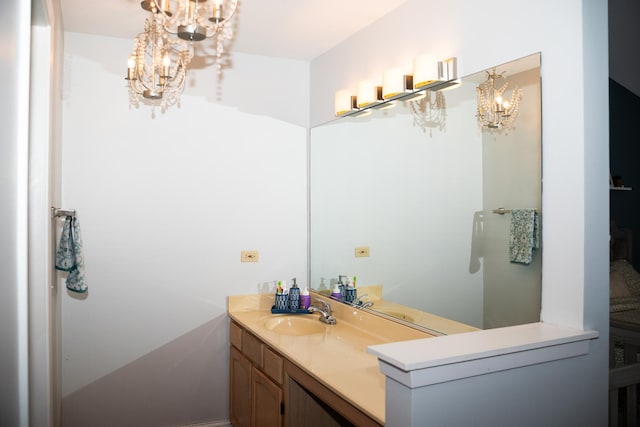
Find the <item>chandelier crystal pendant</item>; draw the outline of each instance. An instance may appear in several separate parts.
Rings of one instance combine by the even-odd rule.
[[[141,7],[145,10],[151,11],[162,20],[163,27],[168,32],[176,35],[181,39],[189,41],[201,41],[208,37],[215,40],[217,67],[217,74],[222,75],[222,56],[225,50],[225,44],[234,38],[234,19],[238,5],[238,0],[142,0]]]
[[[498,74],[494,68],[491,73],[487,71],[487,80],[477,87],[477,116],[478,122],[481,127],[492,129],[501,129],[513,126],[519,110],[519,105],[522,95],[521,90],[516,86],[508,100],[505,92],[509,83],[506,81],[505,72]],[[504,82],[500,87],[496,87],[497,80],[504,80]]]
[[[409,101],[408,105],[413,117],[413,125],[421,128],[424,132],[436,128],[440,130],[444,130],[447,116],[446,107],[446,99],[441,91],[433,92],[427,89],[420,98]]]
[[[238,0],[145,0],[141,2],[141,7],[145,10],[160,14],[164,17],[164,24],[166,30],[185,40],[194,41],[200,41],[214,36],[222,31],[224,27],[229,26],[231,19],[235,14],[238,4]]]
[[[168,107],[178,102],[183,89],[186,76],[186,68],[192,57],[190,46],[184,41],[170,37],[163,29],[161,22],[154,18],[145,21],[145,31],[139,34],[134,40],[134,48],[129,57],[126,80],[128,80],[130,104],[138,107],[140,100],[156,101],[153,105],[160,105],[164,111]]]

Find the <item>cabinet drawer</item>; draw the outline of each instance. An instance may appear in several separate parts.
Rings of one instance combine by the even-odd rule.
[[[280,355],[276,353],[272,350],[265,346],[263,350],[263,360],[264,364],[263,369],[266,374],[279,384],[282,385],[283,381],[283,361]]]
[[[231,321],[230,326],[230,341],[233,346],[240,350],[242,350],[242,341],[243,329],[235,323]]]
[[[242,351],[253,363],[253,364],[259,368],[263,368],[263,345],[260,340],[250,333],[246,331],[243,331],[242,340]]]

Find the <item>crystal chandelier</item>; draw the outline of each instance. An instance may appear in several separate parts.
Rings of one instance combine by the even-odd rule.
[[[233,38],[234,32],[234,18],[238,5],[238,0],[144,0],[141,4],[142,8],[152,12],[161,19],[163,28],[168,32],[188,41],[199,41],[209,38],[215,39],[218,74],[220,74],[222,65],[221,58],[225,49],[225,44]]]
[[[145,22],[145,31],[139,34],[134,40],[134,48],[129,57],[126,81],[128,81],[130,105],[137,107],[142,100],[161,106],[163,113],[168,107],[177,103],[184,86],[186,74],[186,67],[192,57],[189,45],[185,41],[169,37],[163,29],[160,21],[154,18]]]
[[[491,73],[487,71],[487,80],[477,87],[477,118],[480,126],[491,129],[501,129],[513,126],[519,110],[519,105],[521,98],[521,90],[516,86],[508,100],[505,93],[508,83],[504,76],[505,72],[498,74],[494,68]],[[496,82],[501,79],[505,82],[497,89]]]

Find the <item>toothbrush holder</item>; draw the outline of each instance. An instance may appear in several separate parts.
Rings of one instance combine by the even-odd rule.
[[[286,294],[276,294],[275,297],[275,305],[276,309],[283,310],[287,310],[289,307],[289,302],[288,295]]]
[[[357,300],[357,289],[355,288],[346,288],[345,291],[345,295],[344,300],[348,303],[352,304],[353,303]]]

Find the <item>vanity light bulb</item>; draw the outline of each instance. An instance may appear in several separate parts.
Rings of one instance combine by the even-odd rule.
[[[336,92],[334,99],[334,112],[336,116],[340,116],[346,114],[352,110],[351,94],[351,89],[344,89]]]
[[[503,103],[503,99],[502,96],[497,96],[495,99],[495,103],[497,104],[501,104]]]
[[[357,97],[357,107],[362,108],[375,103],[378,101],[377,96],[377,88],[375,80],[364,80],[359,83]]]
[[[507,109],[511,106],[510,105],[509,101],[507,101],[505,100],[502,104],[505,109]]]
[[[413,71],[413,75],[414,89],[418,89],[438,81],[438,60],[434,55],[428,54],[424,54],[414,58]]]
[[[404,83],[404,76],[402,70],[398,68],[393,68],[385,71],[383,75],[383,82],[382,86],[383,90],[383,98],[388,99],[398,95],[405,92]]]

